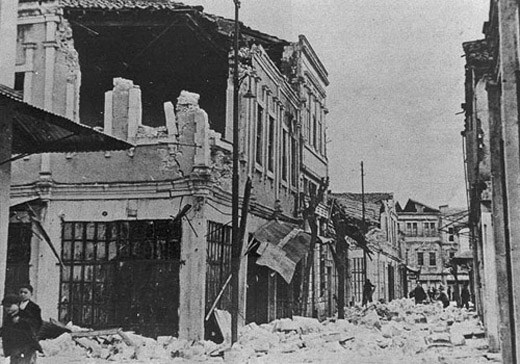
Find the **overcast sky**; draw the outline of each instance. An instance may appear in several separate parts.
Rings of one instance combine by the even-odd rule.
[[[296,41],[298,34],[305,34],[329,72],[330,85],[328,89],[328,153],[332,191],[361,192],[360,162],[365,161],[365,191],[370,192],[394,192],[400,203],[412,198],[436,207],[443,204],[465,207],[466,203],[462,149],[463,115],[457,115],[464,100],[464,61],[461,42],[482,38],[482,27],[488,16],[489,0],[241,0],[240,19],[248,26],[290,41]],[[234,18],[234,0],[188,0],[183,3],[203,5],[208,13]]]

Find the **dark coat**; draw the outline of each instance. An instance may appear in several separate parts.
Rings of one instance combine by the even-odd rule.
[[[439,296],[438,300],[442,302],[444,308],[448,307],[450,303],[449,299],[447,295],[444,291],[441,291],[439,295]]]
[[[422,287],[417,285],[413,291],[413,297],[415,298],[415,302],[418,303],[420,303],[424,301],[427,297],[426,293]]]
[[[466,287],[465,286],[462,290],[461,294],[461,298],[463,302],[467,302],[470,301],[470,292],[468,288]]]
[[[32,321],[35,328],[37,332],[39,331],[42,325],[41,310],[39,306],[35,303],[33,301],[29,301],[24,310],[20,309],[19,311],[19,315],[21,318],[25,318]]]
[[[11,355],[15,349],[28,348],[42,352],[42,349],[37,340],[36,336],[37,330],[36,326],[37,324],[35,320],[27,317],[23,317],[19,315],[11,316],[4,314],[4,321],[2,329],[2,337],[4,354],[6,357]],[[17,324],[13,321],[15,317],[19,318]]]

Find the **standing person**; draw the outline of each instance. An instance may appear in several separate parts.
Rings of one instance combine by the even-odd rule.
[[[29,284],[25,284],[20,286],[19,290],[19,294],[20,304],[19,303],[20,316],[25,318],[34,320],[36,327],[37,332],[39,331],[42,325],[41,310],[39,306],[31,300],[34,291],[33,287]]]
[[[438,300],[442,302],[443,306],[443,308],[447,308],[449,306],[450,302],[448,297],[444,290],[444,288],[445,287],[441,286],[439,288],[439,293]]]
[[[430,286],[428,290],[428,295],[430,303],[433,303],[435,300],[435,294],[436,296],[435,288],[432,286]]]
[[[465,283],[463,289],[462,287],[461,295],[461,299],[462,307],[468,309],[469,309],[470,293],[468,285],[468,283]]]
[[[362,305],[365,306],[368,302],[372,302],[372,296],[375,288],[375,284],[374,286],[369,279],[366,279],[365,283],[363,287],[363,294]]]
[[[4,317],[2,329],[2,338],[4,354],[6,357],[10,357],[10,364],[36,364],[36,350],[43,352],[36,338],[37,324],[34,319],[20,315],[19,298],[17,295],[6,295],[2,302],[4,309]]]
[[[413,292],[413,296],[415,300],[415,304],[423,303],[427,298],[426,292],[425,291],[419,282],[417,285],[414,289]]]

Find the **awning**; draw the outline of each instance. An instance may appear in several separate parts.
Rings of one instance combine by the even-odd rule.
[[[50,152],[86,152],[130,149],[132,145],[126,142],[97,131],[92,128],[72,121],[64,117],[49,112],[24,102],[19,93],[4,85],[0,85],[0,99],[10,102],[8,111],[12,114],[13,126],[12,154],[19,154],[23,155]],[[8,112],[4,108],[3,112]]]
[[[280,223],[274,219],[258,229],[255,233],[253,237],[259,244],[257,252],[260,256],[255,264],[266,266],[280,274],[288,284],[291,282],[297,264],[305,255],[308,251],[310,246],[310,234],[292,225]]]
[[[460,253],[457,254],[451,258],[451,261],[456,264],[466,264],[471,261],[473,260],[473,252],[468,250],[469,251],[464,251]]]

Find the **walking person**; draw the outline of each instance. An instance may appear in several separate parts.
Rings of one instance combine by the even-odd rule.
[[[362,305],[364,306],[369,302],[371,303],[373,299],[372,298],[372,297],[375,287],[376,286],[371,283],[370,279],[366,279],[365,283],[363,287],[363,292]]]
[[[20,309],[19,304],[20,300],[18,295],[6,295],[2,302],[4,309],[4,316],[2,330],[2,339],[4,354],[6,357],[10,357],[10,364],[36,364],[36,351],[43,352],[37,340],[36,335],[38,325],[35,319],[27,315],[20,315]]]
[[[440,286],[439,289],[439,293],[438,300],[442,302],[443,306],[443,308],[447,308],[449,306],[450,302],[448,297],[445,291],[443,286]]]
[[[463,289],[462,287],[461,296],[461,306],[464,308],[469,309],[470,294],[469,287],[468,283],[465,283]]]

